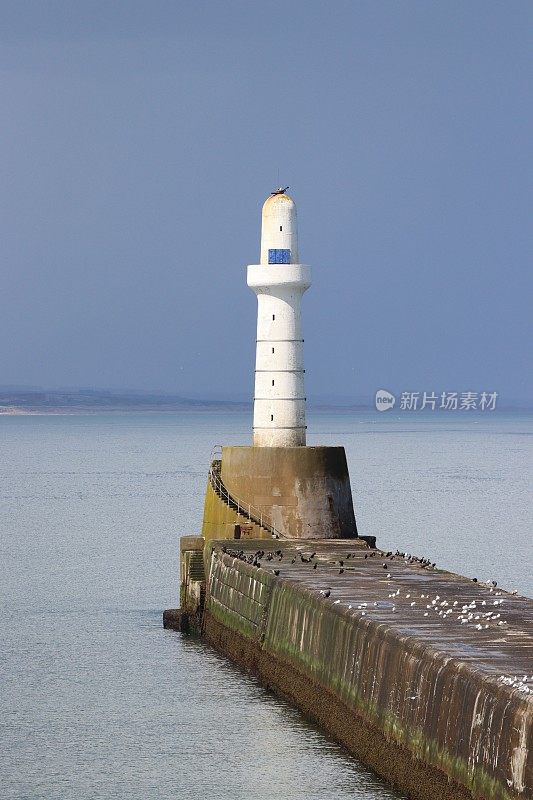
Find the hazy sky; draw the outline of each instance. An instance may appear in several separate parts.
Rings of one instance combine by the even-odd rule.
[[[394,390],[497,390],[503,398],[533,400],[532,339],[533,3],[512,1],[371,2],[298,0],[181,2],[3,0],[0,4],[1,194],[0,384],[126,388],[168,391],[190,396],[246,398],[252,394],[257,299],[246,286],[246,265],[258,261],[261,204],[272,188],[287,183],[299,209],[301,260],[312,265],[314,282],[303,303],[308,397],[360,397],[382,387]]]

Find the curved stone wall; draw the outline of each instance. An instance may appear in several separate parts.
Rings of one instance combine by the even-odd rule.
[[[332,538],[355,538],[357,534],[349,476],[344,447],[311,447],[222,447],[221,479],[228,490],[235,497],[249,502],[261,511],[275,528],[291,538],[319,539]]]

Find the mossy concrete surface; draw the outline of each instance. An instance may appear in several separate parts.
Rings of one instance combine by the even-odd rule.
[[[272,538],[270,532],[251,522],[247,515],[236,510],[216,493],[209,479],[206,488],[202,529],[202,535],[206,540],[219,539],[234,539],[238,528],[239,537],[248,538]]]
[[[522,678],[533,675],[533,602],[403,558],[365,547],[361,540],[258,542],[209,543],[204,629],[210,641],[292,699],[392,783],[415,798],[470,796],[490,800],[528,800],[533,797],[533,695]],[[301,689],[291,695],[291,681]]]

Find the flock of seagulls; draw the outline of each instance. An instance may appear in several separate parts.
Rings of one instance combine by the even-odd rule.
[[[479,631],[485,630],[490,627],[501,628],[508,624],[507,620],[502,618],[502,606],[504,602],[500,592],[496,592],[497,582],[491,579],[481,583],[474,577],[473,582],[489,587],[489,594],[498,599],[474,599],[469,602],[441,598],[439,594],[433,595],[422,593],[416,596],[412,588],[402,593],[401,587],[388,594],[388,600],[393,603],[374,602],[346,603],[348,610],[357,610],[363,617],[371,606],[388,609],[395,613],[400,607],[400,603],[407,603],[403,607],[422,610],[424,617],[436,616],[443,621],[450,619]],[[222,552],[258,568],[262,568],[262,561],[282,563],[285,554],[282,549],[267,551],[259,549],[254,552],[247,553],[242,549],[238,550],[223,546]],[[419,565],[423,568],[436,569],[436,564],[428,559],[399,551],[384,551],[375,550],[364,554],[364,558],[385,558],[381,566],[386,570],[390,569],[390,562],[400,559],[406,564]],[[302,564],[309,564],[315,571],[320,563],[316,559],[316,551],[306,555],[302,550],[287,555],[286,563],[295,564],[298,560]],[[338,565],[338,574],[342,575],[348,567],[347,561],[356,558],[356,553],[348,552],[346,556],[334,562],[321,562],[327,567]],[[324,598],[329,598],[333,590],[331,586],[318,591]],[[282,572],[278,566],[271,569],[272,573],[278,578]],[[388,572],[386,577],[389,582],[393,574]],[[335,600],[333,604],[340,604],[341,600]]]
[[[283,550],[279,549],[274,551],[267,551],[260,549],[252,553],[246,554],[244,550],[236,550],[223,545],[222,552],[227,554],[253,566],[258,568],[262,567],[262,559],[269,562],[277,560],[280,563],[284,556]],[[316,551],[307,556],[299,550],[297,555],[291,559],[290,563],[294,565],[299,557],[301,563],[312,564],[314,569],[318,567],[318,562],[313,560],[316,555]],[[280,568],[271,570],[276,576],[280,575]]]
[[[259,568],[261,567],[261,559],[265,557],[265,551],[260,549],[252,553],[247,553],[243,550],[236,550],[223,545],[222,552],[240,560],[253,566]],[[275,555],[279,556],[280,562],[283,557],[283,552],[279,549]],[[272,560],[274,554],[268,552],[267,556],[267,560]],[[277,574],[279,574],[279,570],[277,570]]]
[[[387,558],[391,561],[397,559],[401,559],[407,564],[419,564],[421,567],[435,569],[436,567],[436,562],[432,562],[428,559],[424,557],[420,557],[404,552],[397,550],[395,552],[391,551],[385,552],[377,551],[373,551],[369,554],[365,554],[365,559],[371,557],[378,556]],[[383,565],[384,568],[389,568],[385,561]]]
[[[438,593],[432,597],[428,594],[421,593],[419,597],[411,600],[414,595],[412,590],[405,593],[405,600],[409,602],[410,607],[417,606],[423,610],[423,616],[428,617],[433,613],[443,620],[454,619],[461,624],[472,624],[476,630],[488,629],[491,623],[498,626],[508,625],[507,620],[501,618],[501,607],[504,602],[500,592],[496,593],[497,599],[488,601],[484,599],[472,600],[468,603],[461,603],[456,599],[452,601],[445,598],[443,600]],[[389,593],[388,598],[394,601],[392,612],[396,611],[396,598],[400,598],[402,590],[398,588],[395,592]]]
[[[445,597],[436,592],[422,591],[416,580],[399,586],[406,571],[400,571],[393,579],[394,560],[434,571],[437,565],[426,558],[414,556],[408,553],[373,550],[364,554],[364,559],[373,558],[378,560],[378,572],[372,570],[370,574],[375,581],[372,599],[347,602],[341,597],[335,598],[336,586],[326,586],[317,590],[320,596],[326,599],[330,598],[334,606],[342,607],[362,618],[373,612],[408,612],[420,613],[422,618],[452,626],[464,626],[476,634],[485,631],[501,632],[504,636],[509,624],[505,616],[506,601],[494,580],[478,581],[477,577],[471,580],[480,588],[475,591],[480,595],[472,599],[461,597],[458,593],[465,590],[465,584],[457,585],[458,594],[455,599],[448,591]],[[283,563],[288,566],[298,563],[315,570],[319,567],[327,570],[330,576],[335,568],[340,576],[350,569],[361,569],[363,553],[348,553],[340,558],[316,558],[317,553],[300,550],[269,550],[259,549],[252,552],[223,546],[221,551],[256,568],[269,567],[275,577],[281,576]],[[499,684],[518,692],[529,700],[533,695],[533,676],[502,675],[498,679]],[[385,589],[387,593],[375,600],[376,590]],[[380,574],[379,566],[388,571],[386,577]]]

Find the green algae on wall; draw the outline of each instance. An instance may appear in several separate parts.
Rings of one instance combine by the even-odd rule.
[[[234,528],[236,524],[245,525],[252,528],[254,537],[261,537],[261,531],[258,525],[253,525],[245,515],[238,514],[236,510],[222,500],[215,492],[209,480],[208,479],[206,490],[204,505],[204,513],[202,527],[202,535],[204,539],[209,541],[215,539],[234,538]]]
[[[470,662],[462,662],[432,648],[418,639],[348,609],[341,609],[332,602],[296,582],[276,578],[267,570],[259,569],[215,550],[211,556],[206,609],[221,624],[253,641],[258,648],[292,667],[341,700],[347,708],[381,731],[390,742],[405,749],[420,762],[433,766],[469,790],[474,797],[501,800],[531,797],[531,752],[528,756],[527,738],[533,727],[531,705],[489,680]]]
[[[264,648],[308,674],[383,731],[387,738],[409,749],[415,757],[440,769],[470,789],[474,796],[506,800],[517,795],[510,788],[517,789],[508,753],[501,752],[501,740],[513,742],[512,730],[524,716],[524,702],[501,694],[493,684],[486,681],[472,665],[461,664],[441,653],[432,651],[409,636],[401,637],[383,625],[378,625],[359,615],[340,610],[330,602],[288,583],[280,582],[273,589]]]
[[[209,574],[209,587],[207,597],[207,609],[213,616],[227,627],[255,640],[259,641],[265,624],[265,614],[271,592],[272,576],[264,571],[260,571],[229,556],[218,559],[214,553],[211,558],[211,566]]]

